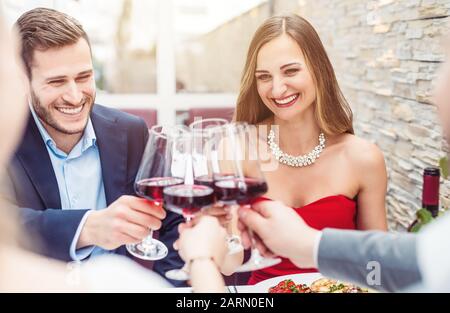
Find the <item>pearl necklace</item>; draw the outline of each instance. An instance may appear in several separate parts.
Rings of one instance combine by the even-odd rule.
[[[275,132],[271,129],[268,134],[267,141],[272,154],[278,162],[294,167],[302,167],[310,165],[314,163],[321,153],[325,147],[325,135],[322,133],[320,133],[319,138],[319,143],[312,151],[307,154],[298,156],[293,156],[286,153],[281,150],[279,146],[275,142]]]

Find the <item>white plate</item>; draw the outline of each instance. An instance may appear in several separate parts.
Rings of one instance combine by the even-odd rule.
[[[293,274],[276,277],[262,281],[258,283],[251,287],[251,292],[260,293],[268,293],[269,288],[275,286],[280,282],[286,279],[291,279],[297,284],[305,284],[309,286],[315,281],[323,277],[320,273],[306,273],[302,274]]]

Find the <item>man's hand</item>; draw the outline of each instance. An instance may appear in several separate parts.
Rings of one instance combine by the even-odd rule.
[[[149,234],[150,230],[158,230],[161,226],[161,220],[165,218],[166,214],[165,210],[159,205],[157,205],[147,200],[133,196],[122,196],[105,209],[97,211],[92,211],[88,217],[80,235],[77,245],[77,249],[93,245],[109,250],[115,249],[125,244],[138,243]]]
[[[256,246],[261,253],[266,256],[270,256],[274,254],[290,259],[296,265],[300,267],[318,267],[314,262],[314,258],[313,253],[315,241],[320,232],[308,226],[298,214],[291,208],[284,205],[283,203],[275,201],[261,201],[249,208],[244,207],[239,210],[240,224],[239,226],[242,233],[242,238],[244,246],[248,248],[251,242],[248,228],[256,233]]]

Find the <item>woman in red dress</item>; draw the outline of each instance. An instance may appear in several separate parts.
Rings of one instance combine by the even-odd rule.
[[[385,203],[387,179],[384,157],[377,146],[354,135],[351,109],[340,90],[331,63],[316,31],[306,20],[296,15],[270,17],[256,31],[249,48],[236,109],[235,120],[259,126],[259,136],[266,144],[269,157],[276,165],[263,170],[269,186],[267,198],[283,202],[294,209],[310,226],[319,229],[327,227],[365,230],[372,229],[387,230]],[[299,269],[287,260],[283,260],[280,264],[253,272],[250,279],[251,284],[276,276],[315,271],[315,269]]]

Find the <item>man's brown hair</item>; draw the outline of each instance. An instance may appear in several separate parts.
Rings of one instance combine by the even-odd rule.
[[[31,69],[35,50],[41,51],[45,51],[52,48],[60,48],[69,45],[76,44],[81,38],[85,39],[90,47],[88,36],[79,22],[74,18],[64,13],[52,9],[44,8],[37,8],[27,12],[20,16],[15,25],[19,34],[21,43],[21,56],[25,65],[27,75],[31,80]]]

